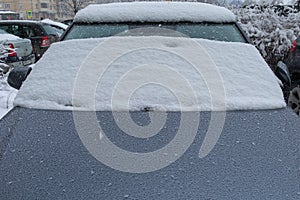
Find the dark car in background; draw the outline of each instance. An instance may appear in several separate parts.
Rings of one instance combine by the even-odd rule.
[[[60,22],[67,25],[68,25],[68,26],[72,24],[73,20],[74,19],[70,19],[66,20]]]
[[[1,29],[9,33],[17,36],[21,38],[27,38],[31,40],[33,48],[33,51],[37,60],[41,58],[41,57],[49,47],[54,42],[58,41],[59,37],[55,29],[53,29],[50,25],[40,22],[25,20],[15,20],[1,21],[0,19],[0,29]]]
[[[290,91],[287,97],[288,104],[294,111],[297,115],[300,115],[300,37],[298,37],[293,43],[292,48],[291,46],[289,54],[287,58],[284,62],[286,65],[290,75],[291,80],[291,84]]]
[[[58,22],[50,20],[51,19],[45,19],[41,21],[41,22],[49,25],[56,30],[57,33],[60,37],[68,27],[69,26],[63,23]]]

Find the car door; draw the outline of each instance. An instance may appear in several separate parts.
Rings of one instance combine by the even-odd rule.
[[[40,31],[37,25],[33,24],[23,24],[22,28],[23,32],[23,38],[27,38],[30,39],[33,47],[33,50],[36,57],[38,53],[39,52],[41,40],[39,32],[41,32]]]

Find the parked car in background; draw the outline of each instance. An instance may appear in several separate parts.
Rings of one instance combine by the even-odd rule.
[[[69,20],[65,20],[60,23],[62,23],[68,25],[68,26],[72,24],[73,20],[74,19],[67,19]]]
[[[284,62],[286,64],[288,73],[290,74],[291,84],[290,88],[288,88],[287,97],[287,101],[289,106],[293,109],[296,114],[300,116],[300,37],[299,37],[294,41],[287,58]]]
[[[30,72],[13,70],[8,78],[10,85],[20,89],[14,102],[15,108],[0,121],[0,199],[154,199],[158,200],[179,199],[299,199],[300,120],[285,104],[279,81],[255,47],[247,43],[247,39],[236,23],[236,16],[225,8],[207,4],[191,2],[134,2],[91,5],[77,13],[72,26],[64,35],[61,42],[54,44]]]
[[[30,39],[33,47],[33,51],[36,58],[36,60],[40,59],[44,52],[49,48],[51,44],[57,41],[58,41],[59,37],[55,29],[53,28],[49,25],[41,22],[26,20],[0,20],[0,29],[1,29],[9,33],[17,36],[21,38],[25,38]]]
[[[49,25],[54,28],[57,32],[57,33],[60,37],[68,27],[68,25],[58,22],[53,21],[49,19],[45,19],[41,21],[41,22]]]
[[[0,43],[6,48],[2,48],[7,51],[7,56],[4,57],[5,62],[12,67],[19,66],[26,66],[34,63],[35,61],[35,57],[33,53],[33,50],[31,42],[29,39],[23,39],[17,36],[10,34],[5,31],[1,29],[0,30]]]

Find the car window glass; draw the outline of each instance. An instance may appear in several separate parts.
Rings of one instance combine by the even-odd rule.
[[[56,29],[55,29],[49,25],[45,24],[43,24],[43,27],[48,35],[57,35]]]
[[[155,23],[157,24],[135,24],[129,25],[129,31],[130,32],[121,34],[122,35],[127,36],[125,35],[136,36],[151,36],[155,35],[160,36],[171,36],[176,37],[176,36],[180,37],[184,36],[183,34],[179,34],[179,33],[175,31],[176,27],[175,25],[171,25],[165,24]]]
[[[75,25],[69,33],[66,38],[67,39],[89,38],[96,38],[107,37],[115,35],[123,32],[127,30],[128,30],[128,25],[124,24],[103,24],[99,25]]]
[[[35,37],[36,35],[34,28],[30,26],[24,25],[23,26],[23,37],[26,38]]]
[[[222,41],[239,42],[245,42],[245,40],[241,33],[238,29],[235,24],[213,24],[203,23],[199,24],[195,23],[177,23],[163,24],[159,23],[145,24],[142,23],[138,24],[74,24],[73,26],[67,34],[64,40],[74,39],[89,38],[93,38],[110,37],[118,34],[126,36],[126,35],[135,36],[151,36],[155,35],[162,36],[184,37],[199,38]]]
[[[0,25],[0,29],[6,31],[6,32],[11,34],[12,32],[11,27],[8,25]]]
[[[0,34],[7,34],[7,32],[1,29],[0,30]]]
[[[63,34],[64,30],[64,29],[61,28],[56,26],[53,26],[49,25],[54,29],[55,29],[56,32],[59,36]]]
[[[223,41],[232,42],[244,42],[243,38],[237,29],[235,25],[231,24],[192,24],[194,25],[188,24],[182,24],[179,26],[177,26],[177,31],[178,31],[192,38],[203,38],[213,40]]]
[[[19,28],[21,27],[18,25],[11,25],[11,34],[21,37]]]

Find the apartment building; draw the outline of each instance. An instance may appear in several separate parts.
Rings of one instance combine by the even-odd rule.
[[[7,10],[16,12],[20,13],[20,18],[23,19],[29,19],[38,20],[42,18],[49,18],[53,20],[61,20],[66,19],[73,18],[74,14],[74,11],[73,11],[71,6],[66,3],[68,1],[58,0],[0,0],[0,10]],[[91,3],[95,3],[97,1],[95,0],[83,0],[82,3],[79,8],[83,8],[84,7]]]
[[[42,18],[50,18],[54,19],[56,16],[56,0],[0,0],[0,9],[3,10],[8,10],[20,13],[20,18],[23,19],[37,19],[35,20]]]

